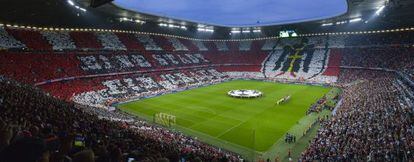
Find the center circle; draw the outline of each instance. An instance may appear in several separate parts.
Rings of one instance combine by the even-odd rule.
[[[242,89],[238,90],[232,90],[227,93],[229,96],[237,98],[256,98],[262,96],[263,93],[257,90],[249,90]]]

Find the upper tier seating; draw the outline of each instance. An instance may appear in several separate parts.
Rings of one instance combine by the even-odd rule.
[[[32,83],[32,84],[48,80],[66,77],[71,77],[75,76],[84,75],[84,73],[79,67],[79,62],[73,53],[58,54],[54,53],[44,53],[40,54],[30,53],[8,52],[4,52],[0,51],[0,75],[4,75],[22,82],[28,83]]]
[[[31,125],[42,129],[39,137],[45,139],[46,135],[71,132],[85,134],[91,149],[98,150],[101,146],[97,140],[109,143],[123,152],[139,152],[142,160],[155,161],[160,157],[168,157],[172,162],[182,158],[188,161],[195,161],[194,156],[204,161],[215,161],[219,159],[227,159],[238,160],[235,155],[199,142],[200,141],[154,126],[145,124],[141,121],[136,123],[103,121],[94,115],[86,114],[70,105],[54,99],[28,86],[22,86],[4,77],[36,85],[57,98],[106,109],[113,103],[157,95],[220,82],[235,78],[258,78],[270,80],[286,80],[323,83],[333,83],[344,88],[343,102],[335,112],[335,116],[322,122],[316,138],[311,141],[310,146],[301,156],[301,161],[408,161],[414,158],[411,150],[414,150],[412,127],[413,110],[408,103],[413,101],[407,98],[406,89],[392,70],[401,71],[409,77],[413,77],[414,58],[412,40],[410,32],[384,34],[320,36],[252,41],[194,41],[150,35],[104,32],[58,32],[27,30],[6,27],[0,34],[0,48],[7,48],[0,51],[0,107],[5,105],[6,109],[0,109],[0,125],[4,121],[17,121],[23,132],[31,132]],[[8,49],[27,47],[29,50],[21,51]],[[116,114],[99,111],[100,115]],[[102,118],[106,119],[122,119],[117,117]],[[388,68],[391,72],[383,72]]]
[[[328,37],[328,43],[330,48],[344,48],[346,44],[346,40],[348,36],[346,35],[333,35]]]
[[[96,33],[95,33],[98,39],[102,44],[104,49],[115,50],[127,50],[127,48],[125,46],[114,33],[110,32],[98,32]]]
[[[410,46],[410,45],[414,44],[414,32],[392,32],[390,33],[372,34],[356,35],[345,37],[345,40],[346,46],[369,46],[396,45],[406,45]]]
[[[344,49],[343,54],[342,65],[345,66],[369,67],[372,68],[386,68],[390,69],[399,70],[405,69],[405,67],[411,67],[414,63],[414,54],[413,56],[414,49],[405,47],[368,47],[366,48],[348,48]]]
[[[136,35],[125,33],[116,33],[116,34],[121,42],[125,45],[128,50],[134,50],[145,51],[145,48],[143,44],[141,44],[135,36]]]
[[[76,49],[75,43],[74,43],[70,37],[69,32],[61,31],[63,32],[53,31],[42,31],[41,33],[48,41],[53,46],[53,50],[55,50]]]
[[[250,51],[261,51],[263,46],[264,46],[265,41],[263,40],[255,40],[257,41],[252,41],[250,49],[252,50]]]
[[[119,73],[150,72],[164,70],[213,66],[221,72],[235,72],[239,73],[248,72],[254,75],[259,74],[263,76],[281,79],[302,79],[335,82],[340,73],[339,66],[350,66],[384,68],[399,70],[412,68],[412,49],[407,47],[392,47],[382,48],[366,47],[362,48],[342,49],[351,36],[328,36],[303,37],[284,39],[275,39],[247,41],[200,41],[149,35],[124,33],[73,31],[69,33],[59,31],[37,31],[12,28],[6,28],[8,35],[5,39],[17,38],[28,35],[22,42],[28,42],[29,48],[43,49],[47,48],[62,49],[74,49],[81,52],[47,52],[36,54],[32,52],[26,52],[26,55],[18,56],[17,53],[5,52],[1,53],[1,71],[3,75],[28,83],[42,83],[55,79],[59,79],[85,75]],[[32,42],[27,38],[33,38],[38,42]],[[24,61],[18,61],[24,57],[29,58]],[[111,51],[100,51],[104,49],[111,49]],[[300,44],[306,45],[302,50]],[[176,49],[184,50],[189,51],[180,51]]]
[[[179,40],[188,50],[189,51],[200,51],[198,47],[198,46],[195,45],[192,40],[186,39],[179,39]]]
[[[315,47],[316,48],[325,48],[326,43],[327,39],[327,36],[313,36],[311,37],[306,37],[308,40],[309,44],[313,44]]]
[[[249,51],[251,47],[252,43],[252,41],[243,41],[239,42],[239,50],[242,51]]]
[[[276,46],[277,40],[273,39],[268,39],[264,42],[266,43],[262,46],[261,50],[274,50],[272,49]]]
[[[150,36],[146,35],[141,35],[135,34],[136,38],[143,44],[146,50],[157,50],[159,51],[163,49],[159,47]]]
[[[5,30],[3,26],[0,26],[0,49],[12,49],[14,48],[19,49],[27,47],[19,41],[14,38],[8,34],[6,30]]]
[[[208,49],[204,44],[202,41],[191,41],[196,47],[197,45],[198,50],[201,51],[208,51]]]
[[[214,43],[216,47],[218,50],[219,51],[228,51],[229,49],[226,43],[227,42],[215,41]]]
[[[26,30],[11,28],[6,28],[7,32],[11,35],[16,39],[25,44],[26,47],[32,50],[48,50],[48,51],[52,50],[52,45],[48,43],[47,39],[41,35],[39,31],[31,30]]]
[[[156,44],[160,46],[164,51],[171,52],[175,50],[173,46],[172,42],[169,41],[167,37],[161,36],[151,36]]]
[[[297,38],[285,38],[283,39],[279,39],[276,45],[276,48],[274,49],[279,49],[277,50],[283,49],[287,46],[291,46],[292,45],[301,43],[303,40],[303,43],[305,39]]]
[[[216,47],[215,41],[202,41],[202,42],[206,47],[208,50],[209,51],[213,51],[217,52],[218,50],[217,45]]]
[[[171,38],[167,38],[170,43],[171,43],[174,48],[175,51],[188,51],[187,47],[184,46],[178,39],[170,37]]]
[[[76,32],[70,32],[70,35],[71,37],[74,41],[77,48],[81,50],[96,49],[102,49],[103,47],[101,43],[98,40],[94,33],[90,32],[80,32],[74,31]]]
[[[236,41],[228,41],[230,42],[226,42],[227,48],[228,46],[229,51],[236,51],[234,52],[239,51],[240,51],[240,45],[238,45],[242,42]]]

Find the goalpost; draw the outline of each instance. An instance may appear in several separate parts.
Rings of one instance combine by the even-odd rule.
[[[157,113],[155,114],[154,115],[154,119],[153,117],[154,123],[155,123],[166,126],[170,127],[176,124],[176,116],[165,113]]]

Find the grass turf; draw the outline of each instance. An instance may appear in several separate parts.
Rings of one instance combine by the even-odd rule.
[[[231,149],[233,148],[225,146],[232,146],[236,149],[254,150],[258,152],[266,152],[274,144],[288,132],[291,127],[297,124],[300,119],[304,117],[309,107],[331,89],[326,87],[291,84],[287,84],[256,81],[236,80],[215,85],[188,90],[180,92],[118,105],[120,109],[129,113],[151,120],[154,114],[161,112],[171,114],[176,116],[177,125],[175,128],[189,135],[196,136],[201,140],[216,146]],[[263,96],[256,99],[238,99],[227,96],[227,91],[235,89],[254,89],[263,92]],[[275,102],[286,95],[291,95],[291,99],[286,103],[279,105],[275,105]],[[232,150],[239,153],[237,150]]]

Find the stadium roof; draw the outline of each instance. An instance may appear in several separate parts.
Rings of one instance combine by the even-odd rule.
[[[243,27],[276,25],[283,24],[325,19],[341,15],[347,12],[348,6],[346,0],[287,0],[201,0],[128,0],[116,0],[112,3],[122,8],[140,13],[181,20],[218,26],[233,27]]]
[[[0,23],[5,24],[22,25],[42,27],[77,28],[94,28],[109,29],[130,30],[177,35],[198,38],[221,39],[227,39],[235,37],[237,35],[228,35],[231,29],[227,27],[215,26],[207,26],[214,27],[214,32],[208,33],[198,32],[199,23],[142,13],[125,9],[117,6],[113,3],[108,3],[97,8],[93,8],[89,7],[91,0],[65,0],[61,1],[51,0],[40,0],[36,1],[18,0],[8,1],[0,1]],[[298,23],[289,23],[281,25],[273,25],[260,27],[261,31],[259,34],[267,36],[273,36],[281,30],[292,29],[296,30],[300,33],[321,32],[352,31],[361,30],[394,28],[403,26],[408,27],[414,26],[414,22],[412,8],[414,8],[414,0],[347,0],[348,9],[347,13],[331,18],[321,20]],[[356,18],[360,18],[364,21],[328,26],[320,26],[326,23],[335,24],[339,22],[347,21]],[[161,26],[161,24],[173,24],[182,27],[188,27],[185,30]],[[127,21],[119,21],[124,18],[139,20],[146,22],[141,24]],[[248,34],[238,34],[242,38],[253,38],[258,36],[254,33]],[[375,14],[382,6],[386,6],[380,15]],[[129,0],[132,1],[145,1],[143,0]],[[242,2],[248,0],[238,0]],[[82,8],[88,11],[80,10]]]

